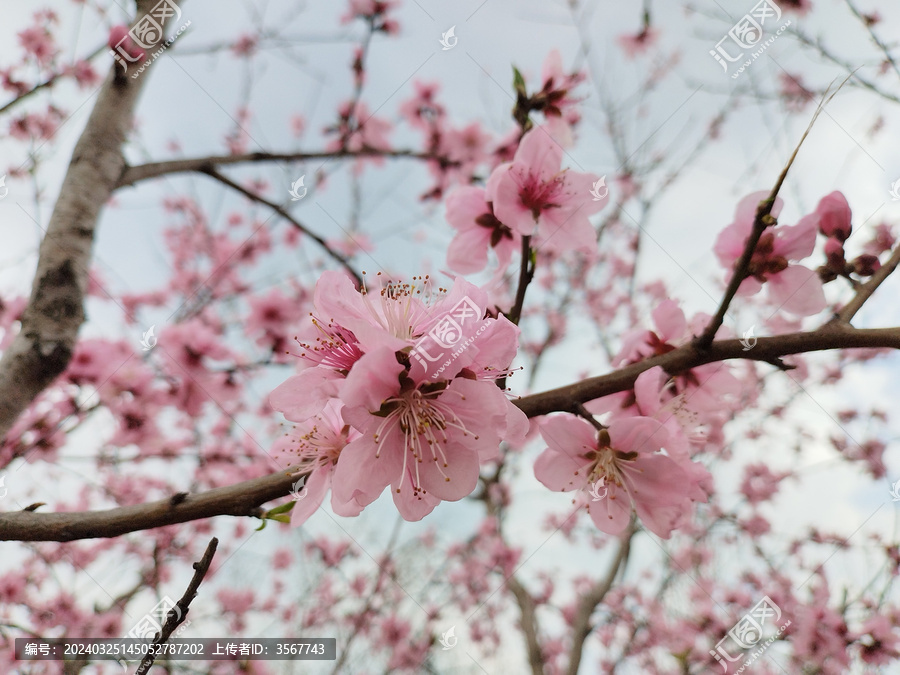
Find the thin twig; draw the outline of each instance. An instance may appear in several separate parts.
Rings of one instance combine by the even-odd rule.
[[[161,631],[154,641],[153,645],[160,645],[166,642],[175,630],[184,620],[189,611],[189,606],[196,596],[200,585],[208,571],[217,548],[218,538],[212,537],[201,560],[193,564],[194,574],[185,592],[177,602],[175,607],[169,611],[165,624],[161,627]],[[156,655],[152,650],[143,658],[134,675],[142,675],[150,670],[155,660]]]
[[[900,244],[893,251],[891,258],[875,272],[870,279],[858,287],[855,295],[837,314],[833,321],[840,321],[848,324],[863,305],[875,291],[900,264]]]
[[[251,200],[264,205],[273,210],[299,230],[319,244],[331,257],[342,265],[354,278],[361,287],[363,278],[353,269],[346,257],[331,248],[325,240],[308,229],[282,207],[247,189],[223,175],[210,166],[199,170],[202,173],[211,177],[229,187],[239,192]]]
[[[771,214],[776,199],[790,169],[819,115],[823,111],[824,107],[840,91],[840,86],[830,96],[820,102],[810,122],[777,180],[768,197],[759,204],[754,220],[752,230],[745,244],[744,249],[735,266],[733,274],[717,311],[702,334],[694,339],[694,345],[699,349],[705,349],[709,347],[722,324],[731,302],[743,281],[747,278],[750,264],[758,242],[765,229],[777,223]]]
[[[368,157],[407,158],[436,161],[443,166],[456,166],[460,164],[443,156],[404,149],[398,150],[382,150],[369,148],[352,151],[342,149],[337,151],[280,153],[268,152],[257,152],[231,155],[199,157],[156,162],[124,168],[118,183],[117,187],[132,185],[140,181],[177,173],[197,172],[209,167],[217,168],[235,164],[273,162],[299,162],[311,160],[352,159]]]
[[[595,585],[587,594],[583,596],[578,604],[572,626],[572,641],[569,658],[568,675],[577,675],[583,653],[584,642],[591,631],[590,619],[595,609],[602,601],[611,588],[616,576],[628,559],[632,537],[636,531],[634,520],[623,535],[617,553],[608,570],[606,577]]]

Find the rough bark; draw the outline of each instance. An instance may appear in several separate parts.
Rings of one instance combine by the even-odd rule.
[[[29,301],[21,319],[21,329],[0,360],[0,438],[5,437],[18,417],[45,388],[67,367],[72,355],[80,326],[85,321],[84,298],[87,289],[94,236],[99,214],[117,185],[125,166],[122,148],[131,124],[137,99],[152,70],[152,66],[134,80],[113,63],[73,153],[46,231],[39,248],[39,256]],[[153,7],[152,0],[138,0],[137,17]]]

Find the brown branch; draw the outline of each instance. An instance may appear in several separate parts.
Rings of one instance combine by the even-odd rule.
[[[694,338],[694,344],[700,349],[708,348],[722,324],[727,311],[741,284],[748,276],[750,264],[757,245],[765,229],[775,224],[776,220],[771,215],[777,196],[802,145],[809,134],[817,118],[826,105],[836,93],[821,101],[807,127],[767,198],[758,205],[752,229],[740,257],[735,265],[733,274],[717,311],[701,335]]]
[[[543,658],[537,635],[537,624],[534,599],[515,576],[510,576],[505,582],[515,598],[521,613],[521,625],[526,641],[529,664],[533,675],[544,675]]]
[[[262,504],[290,494],[292,485],[299,477],[288,470],[194,495],[189,495],[176,505],[168,498],[148,503],[99,511],[79,512],[41,513],[19,511],[0,513],[0,541],[12,540],[25,541],[69,541],[82,539],[115,537],[131,532],[150,529],[221,515],[261,517],[264,512]]]
[[[583,653],[584,642],[591,631],[590,619],[594,611],[612,587],[616,576],[628,559],[632,537],[635,532],[635,524],[633,520],[629,527],[622,536],[618,551],[608,570],[606,577],[596,585],[579,601],[572,627],[572,642],[567,673],[571,675],[577,675]]]
[[[126,533],[222,515],[262,517],[264,511],[259,507],[266,502],[288,495],[297,476],[287,471],[185,497],[176,504],[169,498],[150,503],[99,511],[48,513],[20,511],[0,513],[0,540],[39,541],[69,541],[79,539],[119,536]],[[900,327],[875,329],[856,329],[846,324],[830,323],[815,331],[758,338],[756,346],[746,352],[742,341],[735,339],[716,341],[706,350],[699,350],[690,343],[665,354],[642,361],[608,374],[583,380],[573,384],[518,399],[513,403],[530,417],[561,411],[572,411],[575,405],[631,388],[639,374],[657,365],[673,375],[704,364],[733,359],[745,359],[767,362],[788,355],[836,349],[865,348],[885,348],[900,349]]]
[[[18,417],[31,403],[67,366],[71,358],[79,328],[84,320],[83,300],[88,284],[92,244],[100,211],[110,198],[125,165],[122,146],[130,129],[137,99],[148,78],[146,73],[140,78],[123,77],[112,64],[86,125],[75,147],[44,237],[40,244],[38,261],[29,301],[21,317],[21,329],[0,360],[0,438],[5,436]],[[154,0],[139,0],[137,10],[139,16],[152,8]]]
[[[311,160],[350,159],[369,157],[408,158],[437,161],[444,166],[451,166],[459,164],[444,157],[430,153],[417,152],[412,150],[381,150],[368,148],[354,151],[344,149],[331,152],[304,152],[288,153],[256,152],[243,154],[201,157],[164,161],[123,168],[116,187],[132,185],[140,181],[175,173],[198,172],[213,168],[236,164],[284,161],[295,162]]]
[[[521,398],[513,402],[529,417],[570,410],[575,403],[588,401],[631,388],[641,373],[655,366],[661,366],[670,376],[704,364],[732,359],[747,359],[765,362],[787,355],[836,349],[863,348],[887,348],[900,349],[900,327],[876,329],[857,329],[841,324],[827,324],[817,331],[782,334],[777,336],[758,338],[756,346],[746,352],[740,340],[734,339],[716,341],[706,350],[700,350],[689,343],[670,352],[630,365],[611,373],[583,380],[573,384]]]
[[[176,603],[176,607],[169,611],[166,621],[153,643],[157,645],[165,643],[174,631],[184,620],[189,611],[189,606],[197,594],[198,589],[210,566],[218,545],[218,539],[213,537],[210,541],[203,556],[200,561],[193,564],[194,574],[184,594]],[[150,670],[157,656],[151,651],[143,658],[134,675],[142,675]]]
[[[518,324],[523,309],[526,291],[528,286],[533,278],[535,269],[532,263],[532,252],[530,247],[531,237],[526,235],[522,237],[521,262],[518,284],[514,304],[507,317],[513,324]]]
[[[317,242],[326,252],[331,257],[342,265],[355,279],[360,287],[363,283],[362,278],[353,268],[346,257],[333,250],[324,239],[315,234],[295,219],[292,215],[279,205],[247,189],[223,175],[210,166],[198,171],[216,180],[242,194],[251,200],[264,205],[273,210],[310,238]]]
[[[889,260],[876,271],[869,280],[859,286],[853,299],[838,312],[834,320],[849,323],[862,306],[891,273],[900,265],[900,245],[898,245],[893,252]]]

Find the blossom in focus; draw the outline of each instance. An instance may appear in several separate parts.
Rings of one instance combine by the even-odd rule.
[[[291,512],[291,527],[301,526],[323,503],[327,491],[331,488],[336,463],[344,447],[360,435],[344,423],[341,416],[342,403],[332,398],[322,412],[278,439],[273,447],[272,456],[283,465],[295,468],[297,474],[308,473],[302,493],[305,497],[296,500]],[[362,506],[353,501],[341,502],[332,496],[332,510],[340,516],[356,516],[361,512]]]
[[[504,271],[509,264],[513,254],[520,246],[520,235],[498,220],[493,211],[493,205],[486,201],[485,189],[466,185],[451,192],[447,199],[447,220],[458,232],[450,244],[447,257],[447,264],[453,269],[463,274],[474,273],[482,270],[488,265],[488,250],[493,248],[498,260],[498,267]]]
[[[408,520],[419,520],[443,500],[458,500],[473,492],[481,463],[498,457],[500,441],[522,442],[529,426],[526,418],[495,384],[506,372],[517,351],[518,328],[505,318],[485,318],[486,292],[460,278],[448,292],[441,289],[427,302],[434,290],[427,276],[408,283],[385,281],[379,274],[374,283],[358,291],[346,275],[329,271],[321,277],[315,291],[313,326],[320,334],[317,341],[302,344],[307,368],[278,387],[270,396],[270,403],[289,419],[301,421],[320,411],[330,397],[343,402],[342,418],[361,434],[341,451],[335,470],[332,503],[369,505],[389,484],[401,515]]]
[[[414,382],[389,349],[382,348],[366,356],[353,370],[354,379],[344,390],[344,419],[361,432],[361,437],[344,448],[336,470],[333,489],[336,498],[347,502],[354,500],[363,505],[373,502],[389,484],[394,502],[403,518],[416,522],[432,511],[440,501],[457,501],[469,495],[476,488],[480,464],[498,458],[500,440],[521,441],[528,429],[527,419],[492,381],[472,379],[468,372],[447,382]]]
[[[552,417],[541,424],[541,435],[548,446],[538,458],[534,469],[535,477],[548,488],[555,491],[578,491],[595,525],[608,534],[619,534],[628,527],[633,509],[647,529],[666,539],[689,512],[693,494],[697,495],[697,483],[675,460],[659,451],[669,442],[669,434],[660,422],[646,417],[621,418],[611,421],[609,427],[599,431],[585,420],[569,415]],[[599,501],[590,499],[590,490],[599,480],[607,489],[605,497]]]
[[[487,182],[486,199],[493,203],[494,214],[503,224],[522,235],[536,235],[538,246],[557,252],[572,250],[592,251],[596,249],[596,235],[588,217],[600,210],[607,204],[608,196],[598,201],[593,201],[590,190],[599,177],[593,174],[576,172],[562,168],[563,149],[543,127],[535,127],[523,136],[512,162],[502,164],[493,171]]]

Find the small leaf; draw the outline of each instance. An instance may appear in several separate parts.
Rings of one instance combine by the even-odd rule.
[[[513,65],[514,77],[514,82],[513,80],[514,88],[517,93],[521,94],[523,97],[527,97],[525,81],[523,77],[519,70]]]
[[[274,508],[267,511],[264,517],[271,519],[275,519],[274,516],[287,513],[291,511],[296,503],[295,499]]]

